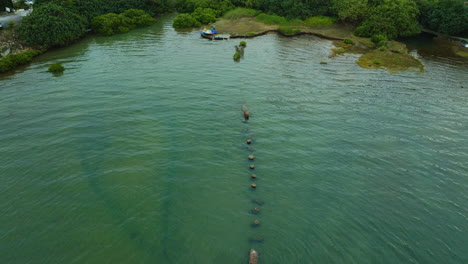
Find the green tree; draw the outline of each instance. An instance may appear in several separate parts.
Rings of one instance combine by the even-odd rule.
[[[142,27],[150,25],[154,23],[155,19],[150,16],[145,11],[136,9],[130,9],[120,14],[110,13],[94,17],[91,24],[92,29],[101,34],[106,35],[111,35],[128,32],[130,30],[138,27]]]
[[[359,36],[369,37],[375,35],[384,35],[389,39],[393,39],[402,36],[408,36],[416,34],[420,32],[420,27],[417,19],[419,12],[415,2],[411,0],[380,0],[378,4],[371,6],[367,17],[362,24],[356,29],[355,34]]]
[[[13,8],[13,4],[12,0],[0,0],[0,11],[5,11],[5,7]]]
[[[135,27],[141,27],[148,26],[154,23],[156,20],[149,15],[149,14],[142,10],[134,9],[130,9],[128,10],[127,10],[121,14],[129,19],[129,23],[131,24]]]
[[[100,34],[108,36],[120,33],[128,32],[132,27],[131,22],[130,24],[130,19],[124,16],[113,13],[110,13],[102,15],[93,18],[91,25],[92,29]]]
[[[352,23],[357,24],[361,23],[367,15],[369,6],[368,5],[368,0],[333,0],[332,10],[333,10],[340,20]]]
[[[189,14],[179,14],[175,19],[173,23],[173,27],[176,28],[186,28],[197,27],[201,26],[201,23],[194,18]]]
[[[210,8],[198,8],[190,15],[202,24],[208,24],[212,23],[216,21],[216,11]]]
[[[53,3],[45,3],[38,7],[29,15],[25,17],[19,27],[19,33],[26,43],[33,45],[49,47],[58,46],[63,46],[72,43],[86,33],[86,22],[84,18],[64,7]]]
[[[468,31],[468,6],[464,4],[465,0],[445,0],[439,2],[432,6],[433,8],[428,10],[426,14],[427,18],[424,25],[435,31],[451,35],[462,33]]]
[[[190,13],[194,12],[197,8],[210,8],[216,11],[216,17],[220,16],[228,11],[232,9],[234,9],[234,5],[228,0],[182,0],[178,1],[176,6],[178,11],[182,13]]]

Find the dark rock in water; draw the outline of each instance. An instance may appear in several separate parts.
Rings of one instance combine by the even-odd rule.
[[[249,144],[253,143],[252,142],[252,140],[251,139],[247,139],[246,143]]]
[[[253,249],[251,249],[249,255],[249,264],[258,264],[258,252]]]
[[[258,237],[250,237],[249,240],[250,243],[263,243],[264,241],[264,237],[256,236]]]
[[[253,203],[261,206],[265,204],[266,203],[262,200],[257,199],[253,199],[252,202]]]
[[[260,208],[258,207],[256,207],[252,209],[251,212],[253,214],[259,214],[260,212]]]

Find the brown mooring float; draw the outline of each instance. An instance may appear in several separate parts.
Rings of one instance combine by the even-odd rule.
[[[251,249],[249,255],[249,264],[258,264],[258,252],[253,249]]]

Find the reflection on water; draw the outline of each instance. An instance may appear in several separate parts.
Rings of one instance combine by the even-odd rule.
[[[455,53],[459,51],[463,51],[468,52],[468,49],[460,46],[461,42],[448,40],[441,37],[435,37],[429,34],[420,34],[422,35],[401,39],[408,47],[409,51],[416,50],[419,55],[426,57],[430,56],[435,57],[448,58],[460,60],[465,60]]]

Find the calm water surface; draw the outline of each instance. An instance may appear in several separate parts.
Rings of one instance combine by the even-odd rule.
[[[239,64],[232,61],[236,40],[211,42],[200,38],[197,33],[176,33],[171,26],[173,16],[167,16],[151,27],[112,37],[89,37],[70,47],[49,52],[15,73],[0,76],[0,259],[5,263],[247,263],[249,248],[259,250],[261,263],[468,263],[468,61],[415,53],[425,64],[425,74],[407,73],[391,74],[382,70],[365,70],[355,64],[358,55],[347,55],[330,59],[332,42],[311,37],[285,38],[269,35],[249,40],[244,59]],[[256,156],[257,191],[251,190],[247,157],[250,153]],[[46,71],[52,63],[62,63],[67,69],[62,76],[55,77]],[[241,107],[245,104],[253,115],[248,123],[241,122]],[[252,215],[249,211],[263,201],[260,215]],[[254,218],[261,221],[259,228],[250,226]],[[247,138],[255,140],[250,149],[244,142]]]

